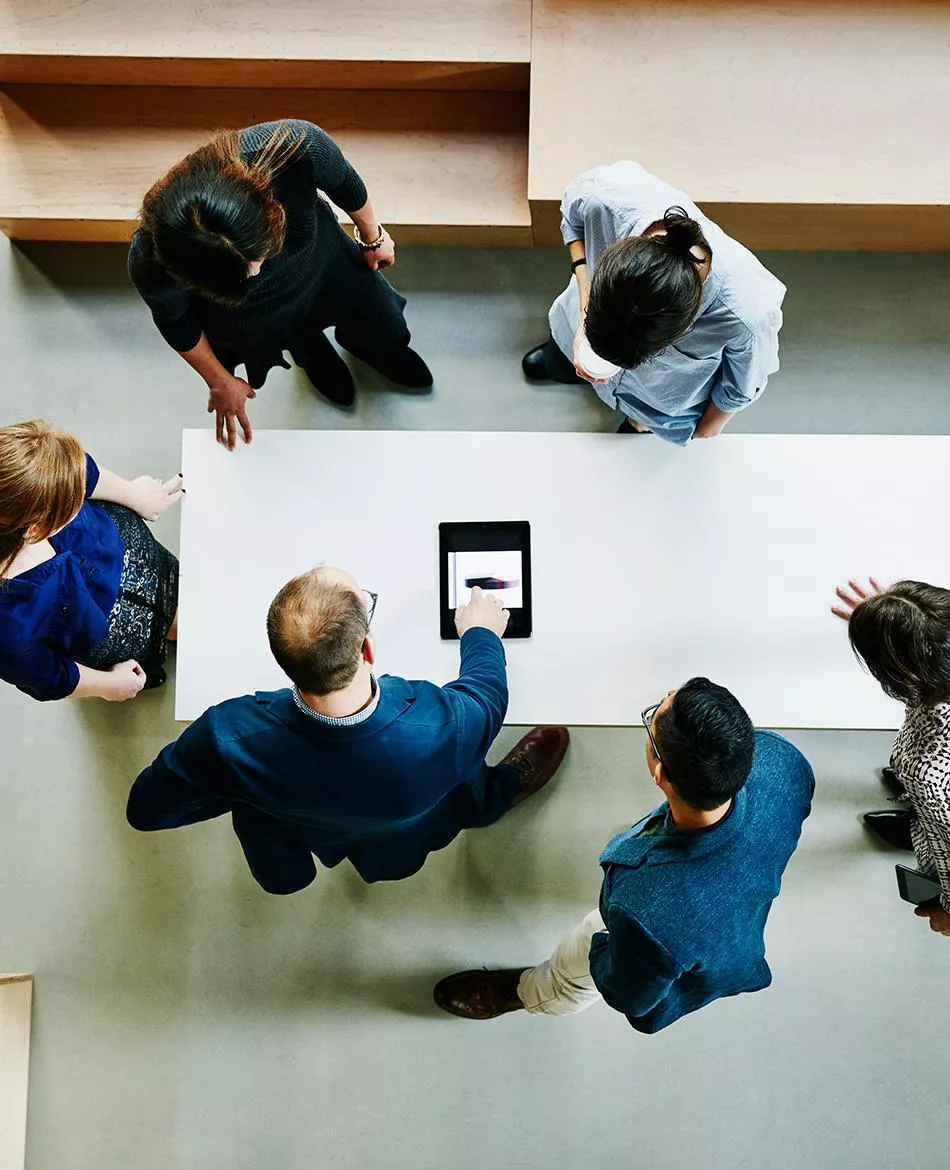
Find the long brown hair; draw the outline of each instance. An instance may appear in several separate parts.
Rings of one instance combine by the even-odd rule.
[[[85,496],[86,480],[85,454],[81,444],[71,435],[54,429],[43,419],[0,428],[0,579],[4,578],[13,562],[24,546],[28,530],[34,526],[33,540],[42,540],[67,524],[80,510]]]
[[[909,705],[931,706],[950,700],[950,590],[916,581],[905,580],[896,583],[883,593],[870,596],[854,608],[849,621],[849,638],[854,651],[889,696]]]
[[[184,158],[152,186],[144,198],[141,214],[141,229],[151,240],[155,259],[182,285],[223,304],[238,304],[248,292],[248,264],[279,253],[284,246],[286,214],[273,189],[275,178],[296,154],[306,137],[289,122],[280,122],[264,145],[245,162],[237,130],[220,130],[204,145]]]

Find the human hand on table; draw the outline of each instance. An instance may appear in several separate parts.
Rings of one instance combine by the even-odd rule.
[[[235,419],[243,431],[243,439],[246,444],[252,442],[252,430],[246,412],[245,404],[247,399],[256,397],[256,391],[243,379],[225,372],[220,380],[209,383],[209,396],[207,412],[216,414],[216,441],[227,446],[229,450],[234,450],[236,445]]]
[[[930,929],[934,932],[950,937],[950,914],[939,906],[918,906],[915,910],[915,916],[930,919]]]
[[[867,589],[859,583],[857,579],[849,579],[848,588],[841,586],[836,587],[836,594],[845,604],[832,606],[832,611],[835,615],[844,620],[849,620],[855,608],[870,596],[882,594],[885,590],[874,577],[870,577]]]
[[[493,632],[501,639],[509,620],[510,614],[495,597],[476,586],[471,589],[471,597],[468,603],[457,608],[455,618],[456,628],[460,638],[471,628],[485,628]]]
[[[163,483],[160,479],[148,476],[140,476],[130,482],[130,502],[133,510],[145,520],[154,521],[168,508],[179,501],[184,492],[182,476],[180,473]]]

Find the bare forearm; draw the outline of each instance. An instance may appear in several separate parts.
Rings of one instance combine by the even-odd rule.
[[[711,399],[707,404],[702,416],[702,421],[708,425],[721,429],[731,420],[732,414],[717,407]]]
[[[376,239],[380,228],[380,224],[369,198],[363,206],[350,214],[352,220],[358,229],[361,238],[365,241],[371,241]]]
[[[77,663],[79,671],[79,681],[75,689],[68,697],[72,699],[91,697],[98,697],[105,698],[108,694],[112,677],[109,672],[97,670]]]
[[[228,377],[228,373],[217,358],[206,336],[202,333],[198,343],[190,350],[181,352],[180,356],[201,376],[210,387],[220,383]]]
[[[137,511],[138,505],[138,495],[137,490],[131,482],[105,468],[100,468],[98,481],[91,498],[95,500],[117,503]]]
[[[577,265],[574,271],[577,285],[581,319],[585,316],[590,290],[590,278],[587,264]],[[585,258],[586,254],[584,241],[579,240],[570,242],[568,248],[572,263],[577,260]]]

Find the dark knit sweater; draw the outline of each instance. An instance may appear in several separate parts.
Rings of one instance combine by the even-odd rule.
[[[286,242],[280,254],[265,261],[259,275],[250,281],[247,297],[237,306],[222,306],[182,287],[154,258],[151,238],[141,230],[133,236],[128,259],[129,274],[135,287],[151,309],[154,322],[165,340],[179,353],[193,349],[204,332],[215,348],[246,355],[285,344],[296,323],[305,315],[317,288],[321,286],[339,253],[341,232],[329,207],[317,192],[323,190],[338,207],[350,214],[367,201],[366,186],[329,135],[308,121],[291,120],[293,129],[306,135],[303,143],[274,181],[274,193],[286,212]],[[280,123],[266,122],[239,131],[243,158],[249,162],[266,143]]]

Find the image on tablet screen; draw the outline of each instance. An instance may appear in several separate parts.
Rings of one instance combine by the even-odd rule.
[[[499,551],[465,551],[448,553],[448,605],[451,610],[469,602],[472,587],[477,585],[497,599],[506,608],[511,609],[523,607],[522,556],[520,550],[508,550]]]

